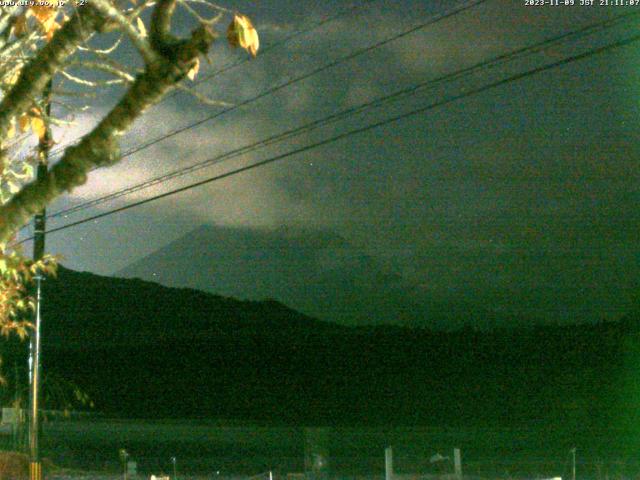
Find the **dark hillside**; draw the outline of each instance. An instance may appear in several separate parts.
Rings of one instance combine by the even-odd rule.
[[[245,302],[187,289],[174,289],[139,280],[109,278],[62,269],[58,278],[46,281],[43,338],[45,370],[57,372],[89,390],[99,410],[114,414],[144,417],[221,417],[304,423],[493,424],[516,425],[562,421],[564,426],[622,424],[635,418],[634,388],[640,349],[638,322],[631,317],[619,322],[574,326],[553,326],[484,332],[468,328],[450,333],[400,327],[369,327],[349,328],[307,317],[275,301]]]

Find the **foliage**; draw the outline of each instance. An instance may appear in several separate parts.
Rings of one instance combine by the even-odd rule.
[[[66,374],[62,375],[51,369],[47,369],[44,373],[42,380],[42,388],[43,402],[51,412],[43,412],[43,420],[55,419],[60,417],[69,418],[73,412],[93,410],[95,406],[92,396],[75,382],[68,379]],[[14,364],[11,368],[7,368],[4,387],[0,393],[0,399],[3,405],[21,409],[24,413],[28,407],[29,391],[30,385],[25,381],[29,374],[26,365],[19,366],[15,362],[7,361]]]
[[[0,474],[2,479],[23,480],[29,479],[29,457],[25,454],[14,452],[0,452]]]
[[[0,256],[0,332],[5,336],[12,332],[17,334],[22,338],[27,335],[30,324],[26,319],[30,311],[34,311],[35,306],[33,297],[29,295],[28,289],[37,275],[54,275],[56,271],[56,258],[48,254],[38,261],[32,261],[25,258],[16,249]]]
[[[56,259],[49,255],[36,262],[26,259],[15,243],[17,232],[37,213],[58,197],[85,183],[89,172],[118,162],[120,158],[119,139],[146,110],[174,88],[180,88],[201,97],[181,82],[186,78],[194,80],[200,67],[200,59],[208,54],[211,44],[219,35],[214,28],[227,14],[232,18],[226,33],[229,45],[242,47],[254,58],[259,47],[258,35],[249,18],[204,0],[104,0],[70,1],[54,0],[46,2],[3,2],[0,6],[0,333],[26,335],[29,327],[28,314],[35,306],[28,292],[35,276],[55,274]],[[34,180],[34,165],[47,162],[47,153],[56,143],[51,131],[62,136],[73,124],[77,113],[88,111],[96,118],[95,126],[72,145],[63,150],[60,157],[41,178]],[[101,116],[105,104],[96,92],[102,88],[118,89],[119,101]],[[182,23],[191,22],[191,34],[179,38],[172,31],[172,21],[178,14]],[[128,52],[132,49],[138,54],[134,59]]]
[[[7,451],[2,451],[0,454],[0,478],[4,480],[26,480],[30,478],[29,473],[29,467],[30,461],[28,455],[23,453]],[[60,471],[60,468],[53,464],[50,460],[45,458],[43,461],[45,471],[52,473]]]

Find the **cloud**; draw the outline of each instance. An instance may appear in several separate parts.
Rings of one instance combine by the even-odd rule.
[[[630,252],[637,219],[632,215],[634,195],[630,185],[637,173],[633,126],[637,113],[629,100],[611,105],[617,97],[591,71],[589,62],[557,72],[572,89],[550,88],[556,76],[536,77],[298,155],[283,161],[179,194],[118,217],[138,233],[129,235],[104,232],[105,238],[123,240],[132,252],[147,252],[150,237],[155,245],[198,223],[217,223],[232,226],[298,225],[337,228],[348,240],[355,240],[445,298],[467,295],[501,308],[512,308],[516,303],[497,291],[513,285],[539,290],[544,283],[573,286],[567,273],[582,259],[576,252],[617,243],[620,252]],[[598,9],[520,9],[510,1],[493,2],[415,33],[321,73],[147,149],[113,167],[93,173],[87,185],[73,193],[72,202],[85,201],[144,180],[198,162],[446,72],[454,71],[499,53],[564,31],[572,14],[578,25]],[[238,103],[427,19],[432,2],[417,2],[405,9],[405,3],[386,2],[334,21],[197,86],[207,96]],[[99,207],[101,211],[212,176],[429,103],[438,96],[415,95],[407,99],[207,169]],[[150,110],[123,142],[126,149],[220,111],[180,94]],[[223,47],[213,49],[212,64],[199,77],[241,61],[243,53]],[[280,24],[278,19],[265,18],[263,31],[268,42],[298,28],[298,23]],[[585,263],[575,277],[585,284],[597,282],[588,274],[598,269]],[[633,260],[627,270],[611,267],[624,280],[607,282],[615,286],[629,281]],[[88,247],[79,246],[88,269],[92,262]],[[614,136],[620,119],[627,119],[624,135]],[[74,134],[97,118],[86,114]],[[322,17],[312,12],[300,25],[312,24]],[[601,256],[602,273],[613,260],[612,255]],[[549,293],[528,298],[524,292],[519,298],[532,304]],[[608,175],[615,179],[598,183],[589,179]],[[458,83],[445,86],[447,92],[458,92]],[[601,286],[600,299],[608,292],[613,287]],[[579,298],[568,290],[563,293],[570,300]],[[606,77],[608,70],[602,67],[597,74]],[[595,99],[588,92],[602,90]]]
[[[69,199],[72,204],[96,199],[169,172],[210,159],[263,138],[262,126],[270,125],[269,119],[256,117],[251,121],[227,121],[203,126],[170,138],[138,153],[116,165],[93,172],[85,185],[75,190]],[[269,225],[285,223],[289,216],[287,207],[289,200],[284,192],[276,187],[273,169],[266,168],[250,172],[181,193],[173,197],[175,212],[182,212],[204,223],[218,223],[230,225]],[[264,154],[248,154],[127,195],[116,200],[102,204],[96,208],[102,211],[137,201],[223,173],[230,169],[249,164],[263,158]],[[161,119],[179,117],[174,106],[157,107],[150,121],[142,122],[134,130],[133,135],[154,138],[166,131]]]

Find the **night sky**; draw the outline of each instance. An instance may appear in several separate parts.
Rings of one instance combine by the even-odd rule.
[[[567,322],[617,318],[637,306],[639,265],[640,135],[640,41],[504,85],[286,159],[282,161],[49,236],[48,251],[64,255],[67,267],[110,275],[203,224],[258,228],[297,227],[332,230],[437,301],[470,303],[501,314],[523,315],[536,321]],[[523,0],[489,0],[478,6],[419,30],[131,156],[118,165],[92,174],[87,184],[49,208],[51,213],[188,165],[409,86],[459,70],[495,56],[618,15],[639,11],[640,7],[526,7]],[[420,23],[462,1],[384,1],[355,2],[362,6],[199,85],[197,90],[225,103],[236,103]],[[640,15],[611,28],[513,62],[446,83],[329,126],[100,206],[48,222],[54,227],[306,145],[566,57],[638,34]],[[245,13],[255,21],[264,48],[351,7],[347,2],[274,0],[269,2],[222,1],[218,4]],[[124,150],[221,110],[179,93],[150,110],[124,139]],[[222,38],[213,47],[211,66],[204,62],[200,77],[245,57],[247,52],[231,49]],[[57,138],[64,145],[94,122],[96,110],[77,115],[78,125]],[[117,98],[116,89],[101,96],[98,111]]]

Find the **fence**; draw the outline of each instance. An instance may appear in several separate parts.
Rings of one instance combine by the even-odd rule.
[[[273,480],[296,480],[290,474],[300,474],[306,480],[373,478],[385,478],[385,448],[393,446],[394,480],[447,479],[454,473],[453,448],[460,447],[462,452],[462,474],[466,478],[538,479],[560,477],[564,480],[572,480],[573,459],[570,452],[574,440],[582,440],[576,458],[577,480],[609,480],[637,478],[640,474],[640,465],[635,453],[640,451],[640,435],[626,438],[617,431],[604,436],[600,431],[596,442],[578,434],[557,435],[547,429],[515,429],[375,428],[327,428],[271,427],[182,420],[156,422],[104,419],[72,419],[64,421],[55,419],[44,423],[41,445],[42,455],[65,467],[118,474],[123,469],[117,452],[124,447],[137,464],[139,474],[146,479],[150,474],[172,476],[175,456],[178,475],[203,475],[212,480],[270,472]],[[26,436],[0,434],[0,449],[16,450]],[[632,439],[624,449],[619,444],[623,438]]]

